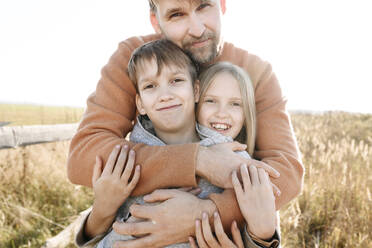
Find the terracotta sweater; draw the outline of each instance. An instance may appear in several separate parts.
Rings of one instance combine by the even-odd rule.
[[[157,147],[131,143],[124,139],[128,133],[132,130],[136,114],[135,98],[136,90],[126,73],[127,64],[133,50],[146,42],[161,38],[157,34],[138,37],[132,37],[120,43],[118,48],[102,71],[102,76],[94,93],[90,95],[87,101],[87,107],[77,132],[71,142],[68,160],[68,176],[71,182],[91,187],[91,180],[96,154],[106,159],[115,145],[121,143],[129,144],[136,152],[136,164],[141,164],[141,175],[140,180],[132,194],[135,196],[149,193],[158,188],[197,186],[195,173],[198,144],[171,145],[163,147]],[[280,188],[282,195],[276,199],[276,208],[278,209],[299,194],[302,187],[304,170],[286,106],[286,102],[277,79],[268,63],[242,49],[236,47],[232,44],[225,42],[222,53],[216,61],[228,61],[245,69],[249,74],[254,85],[257,111],[257,134],[255,159],[263,161],[277,170],[282,175],[277,179],[271,178],[272,182]],[[213,194],[209,197],[216,205],[220,213],[224,225],[229,231],[232,220],[243,221],[233,190],[228,188],[221,194]]]

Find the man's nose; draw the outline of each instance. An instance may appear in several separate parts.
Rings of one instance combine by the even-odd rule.
[[[196,14],[191,14],[189,20],[189,35],[194,36],[192,37],[197,37],[197,38],[202,36],[206,28],[202,19]]]

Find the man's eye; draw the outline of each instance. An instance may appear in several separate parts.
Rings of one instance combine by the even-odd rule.
[[[197,10],[201,10],[209,6],[210,6],[210,4],[204,3],[200,5],[199,6],[197,9]]]

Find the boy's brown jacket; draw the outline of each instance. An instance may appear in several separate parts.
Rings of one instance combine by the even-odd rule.
[[[129,59],[134,49],[151,40],[159,39],[158,34],[138,37],[132,37],[120,43],[117,51],[113,54],[108,63],[102,70],[102,76],[94,93],[90,95],[87,101],[87,107],[77,132],[71,142],[68,160],[68,176],[71,182],[91,187],[91,180],[96,154],[106,159],[115,145],[121,143],[128,143],[136,152],[136,164],[141,164],[141,178],[132,195],[141,195],[149,193],[158,188],[197,186],[195,173],[198,144],[171,145],[163,147],[156,147],[130,143],[124,139],[132,129],[136,115],[135,97],[136,89],[128,77],[126,71]],[[276,208],[278,209],[299,194],[302,187],[304,170],[286,106],[286,102],[276,77],[272,71],[270,64],[230,43],[225,42],[222,53],[215,61],[227,61],[242,67],[249,73],[255,89],[255,93],[257,116],[257,133],[255,159],[263,161],[279,171],[280,177],[276,179],[271,179],[274,184],[279,187],[282,193],[276,200]],[[243,221],[233,190],[227,189],[221,194],[214,194],[209,197],[215,203],[220,213],[224,226],[229,230],[232,220]]]

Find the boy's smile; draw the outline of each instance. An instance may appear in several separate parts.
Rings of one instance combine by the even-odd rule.
[[[165,64],[159,72],[155,59],[150,61],[144,61],[138,73],[138,90],[139,94],[136,98],[137,107],[141,115],[147,114],[154,126],[157,135],[160,137],[162,133],[185,133],[195,129],[195,99],[193,86],[190,74],[187,68],[180,68],[176,66],[165,66]]]

